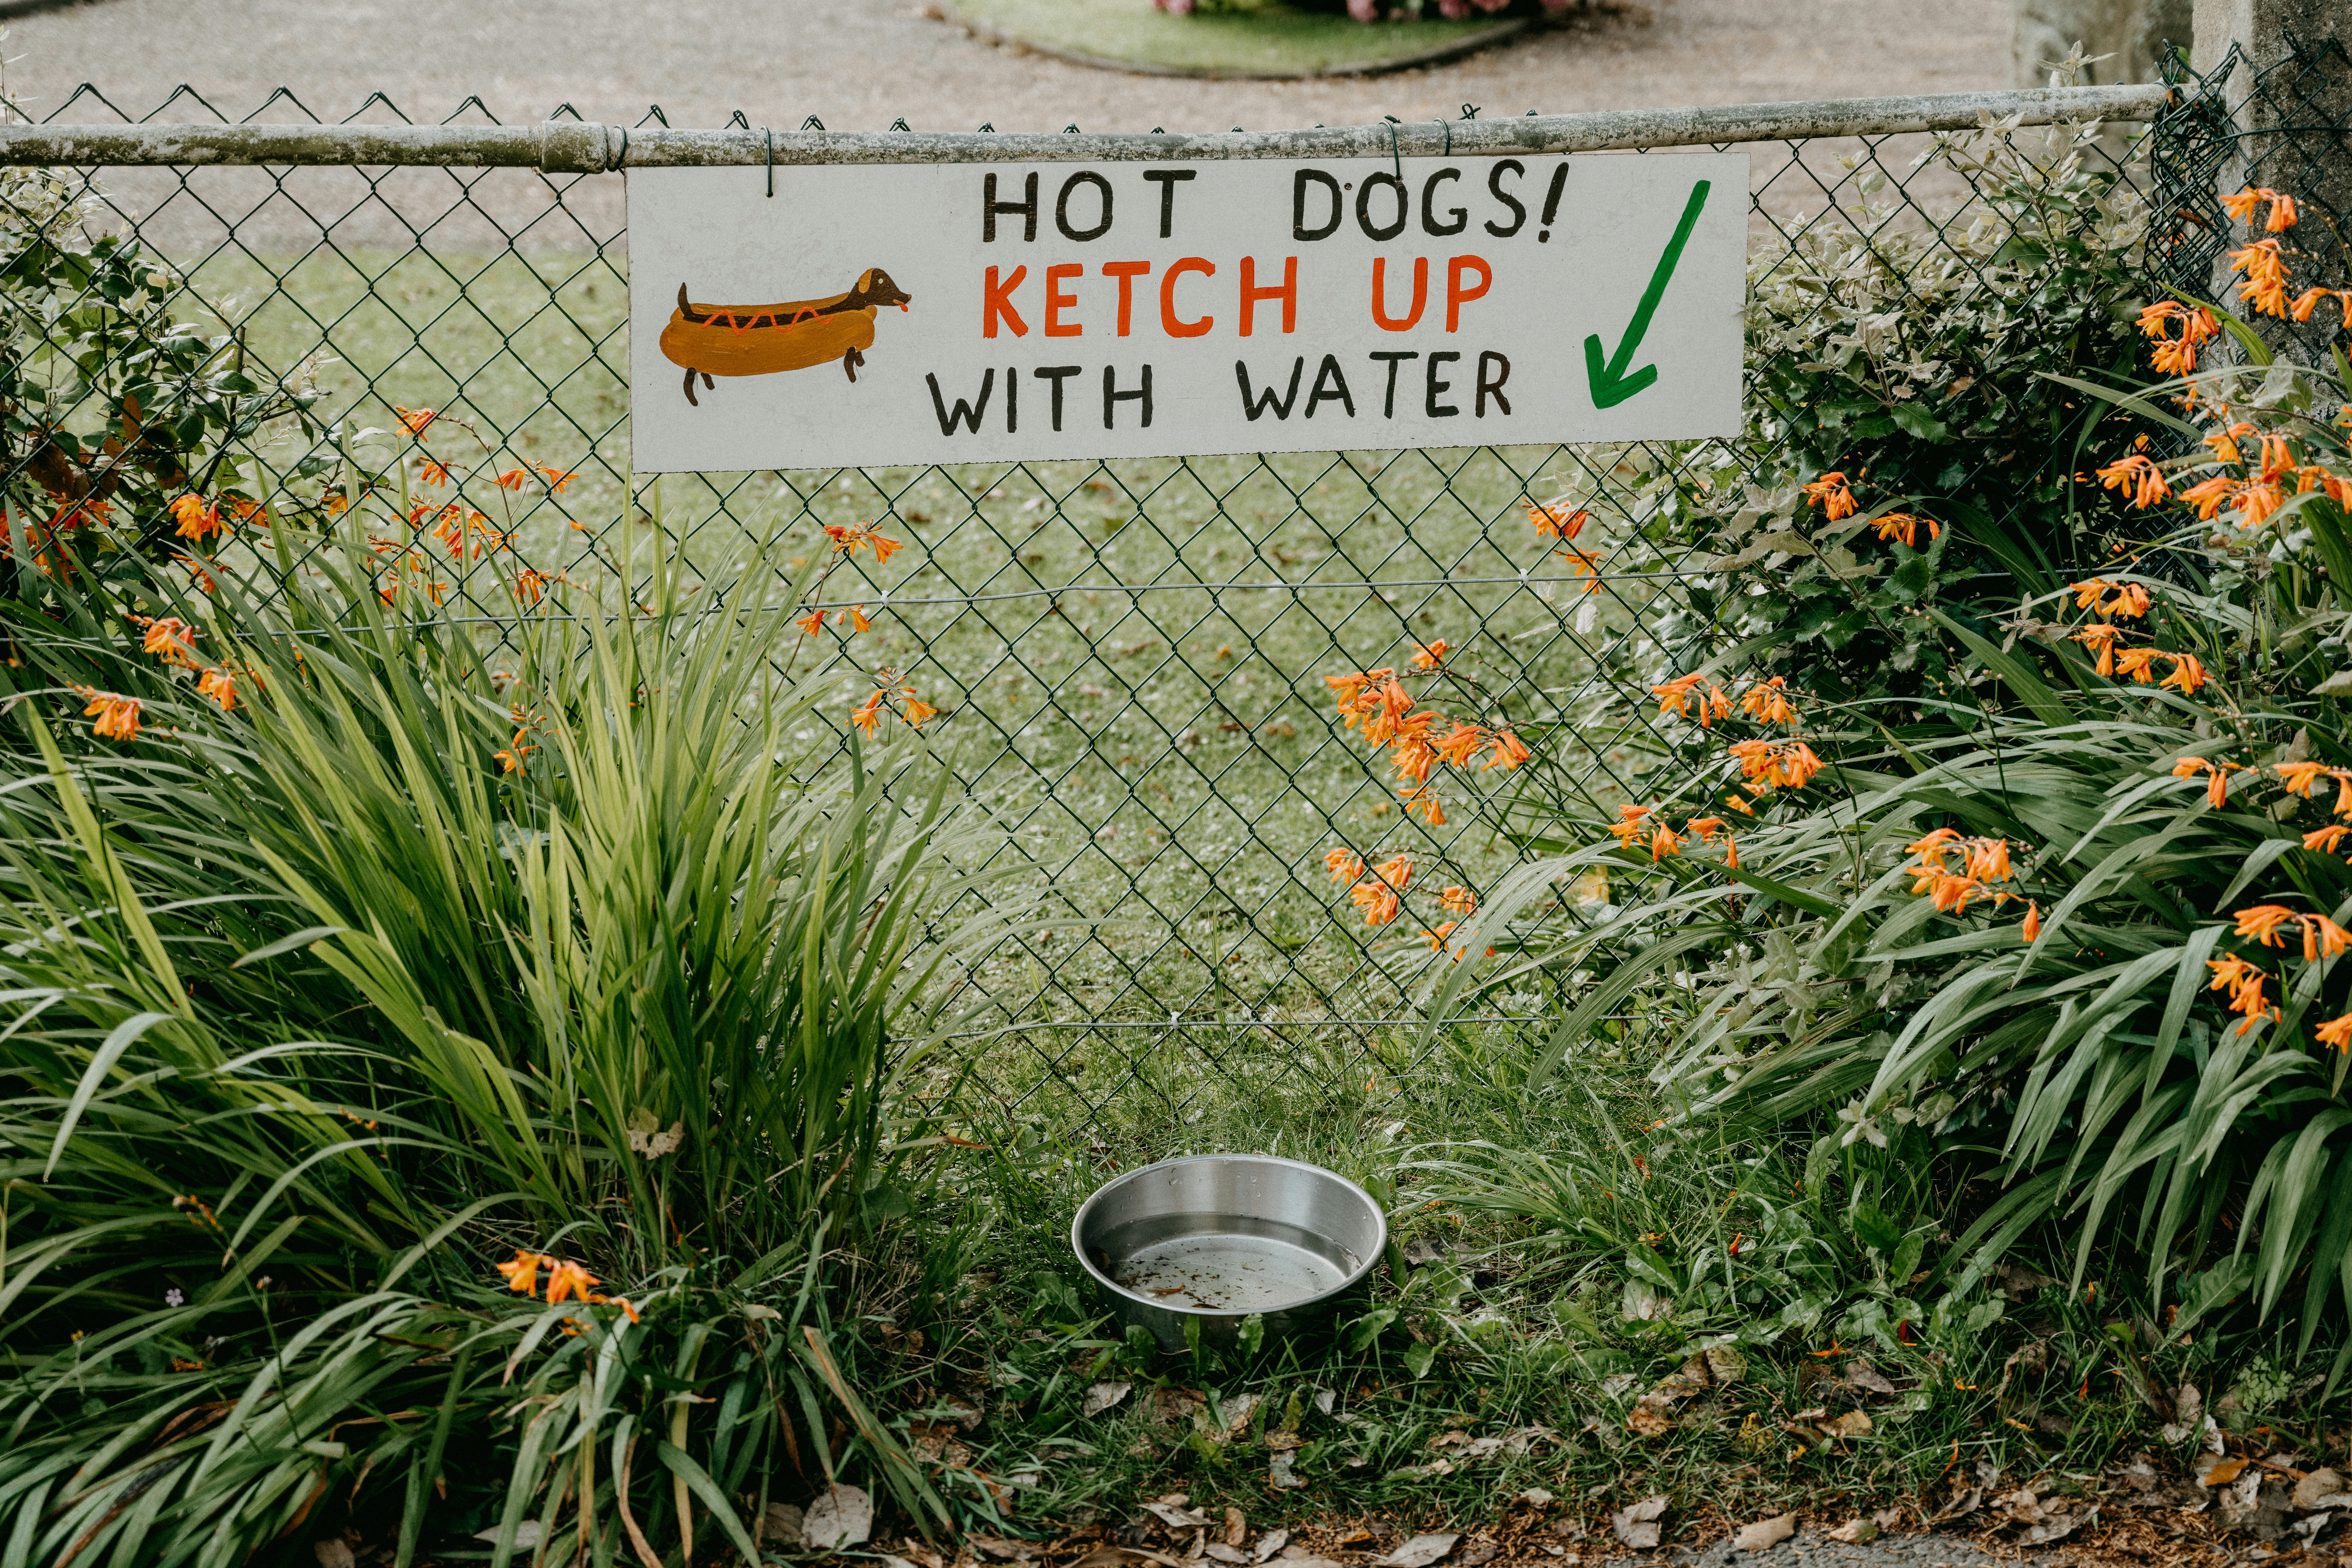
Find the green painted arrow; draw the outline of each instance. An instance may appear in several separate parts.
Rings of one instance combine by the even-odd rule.
[[[1701,180],[1696,183],[1676,226],[1657,264],[1614,354],[1603,363],[1603,345],[1598,334],[1587,336],[1584,346],[1590,392],[1596,408],[1608,409],[1634,396],[1656,382],[1659,374],[1654,363],[1627,375],[1627,367],[1641,344],[1707,198],[1711,182]]]

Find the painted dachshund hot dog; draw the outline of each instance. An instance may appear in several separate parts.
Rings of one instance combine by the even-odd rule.
[[[713,375],[746,376],[773,374],[838,361],[854,384],[865,350],[875,342],[875,319],[880,307],[895,304],[904,310],[911,300],[882,269],[870,268],[847,293],[815,300],[750,306],[689,303],[685,284],[679,285],[678,304],[658,342],[664,356],[685,370],[684,391],[689,404],[698,406],[694,383],[698,374],[706,389],[714,386]]]

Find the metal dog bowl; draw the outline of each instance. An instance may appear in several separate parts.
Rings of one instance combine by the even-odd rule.
[[[1268,1336],[1290,1335],[1328,1321],[1342,1303],[1360,1294],[1387,1245],[1386,1215],[1365,1190],[1330,1171],[1296,1161],[1255,1155],[1207,1155],[1165,1161],[1125,1173],[1100,1188],[1078,1209],[1072,1225],[1072,1245],[1108,1308],[1122,1324],[1144,1326],[1169,1351],[1186,1347],[1186,1323],[1196,1323],[1202,1343],[1233,1344],[1245,1319],[1261,1315]]]

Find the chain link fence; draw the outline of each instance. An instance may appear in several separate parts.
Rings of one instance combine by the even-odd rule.
[[[1706,497],[1785,479],[1806,412],[1777,404],[1777,371],[1872,343],[1868,299],[1898,300],[1923,268],[1964,291],[1993,257],[1985,182],[2002,168],[2070,169],[2099,180],[2118,222],[2146,223],[2140,195],[2155,192],[2149,255],[2168,278],[2203,266],[2218,131],[2195,105],[2166,110],[2150,135],[2134,119],[2101,130],[2000,118],[1971,132],[1874,128],[1867,106],[1808,106],[1850,133],[1715,142],[1752,153],[1750,372],[1746,437],[1736,442],[1361,452],[673,477],[634,484],[628,472],[624,178],[538,168],[210,162],[55,168],[38,202],[15,187],[18,237],[66,225],[134,238],[155,259],[153,287],[196,332],[226,338],[264,397],[286,388],[314,399],[309,424],[287,417],[236,437],[264,487],[299,490],[358,426],[391,433],[417,494],[479,515],[504,548],[487,556],[400,541],[386,569],[488,626],[512,614],[520,573],[582,572],[627,507],[700,582],[756,595],[770,585],[737,582],[748,541],[780,533],[803,563],[825,548],[824,525],[865,524],[904,542],[887,566],[859,555],[829,580],[827,601],[860,606],[873,628],[853,638],[824,633],[819,674],[835,684],[808,738],[823,745],[886,667],[943,716],[922,732],[974,796],[1013,827],[1014,858],[1045,909],[969,981],[985,996],[955,1068],[1005,1108],[1057,1131],[1080,1132],[1124,1103],[1175,1113],[1213,1081],[1321,1092],[1397,1067],[1436,908],[1368,928],[1324,870],[1325,851],[1411,856],[1414,899],[1455,885],[1475,894],[1561,820],[1604,821],[1677,771],[1702,765],[1681,733],[1657,729],[1648,686],[1737,640]],[[1444,821],[1426,821],[1334,711],[1328,677],[1407,664],[1417,644],[1451,647],[1428,701],[1454,713],[1506,721],[1537,743],[1528,766],[1443,775]],[[79,429],[92,465],[108,418],[105,368],[51,379],[83,404],[16,412],[3,479],[28,515],[59,504],[42,429]],[[86,87],[45,118],[53,126],[327,124],[289,92],[234,116],[187,90],[138,111]],[[1531,528],[1528,509],[1565,505],[1591,522],[1596,574]],[[20,342],[61,330],[57,300],[36,322],[23,290],[0,291]],[[1624,889],[1597,878],[1561,889],[1564,912],[1600,912]],[[339,126],[407,126],[400,106],[376,97]],[[398,410],[439,411],[425,447],[406,444]],[[2138,121],[2155,111],[2151,89],[2101,89]],[[1497,1021],[1538,1013],[1538,994],[1490,999]],[[2033,121],[2032,95],[1981,95]],[[470,100],[444,126],[489,126]]]

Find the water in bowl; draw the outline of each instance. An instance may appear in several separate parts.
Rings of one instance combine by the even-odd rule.
[[[1316,1299],[1339,1288],[1360,1262],[1351,1253],[1297,1227],[1224,1216],[1194,1215],[1173,1226],[1167,1216],[1148,1224],[1149,1236],[1110,1236],[1104,1249],[1105,1272],[1126,1292],[1147,1301],[1171,1308],[1219,1311],[1265,1312]]]

